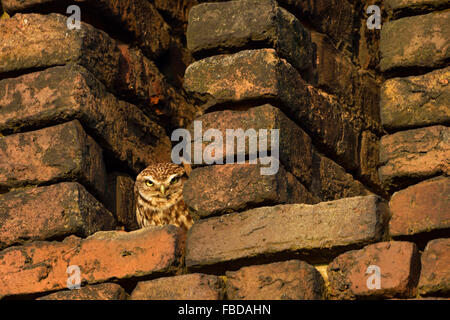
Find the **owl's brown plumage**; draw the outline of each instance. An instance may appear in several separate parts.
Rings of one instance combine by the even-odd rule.
[[[169,162],[165,163],[159,163],[153,164],[146,168],[137,176],[134,188],[137,221],[140,227],[157,226],[171,224],[181,227],[187,230],[192,226],[193,221],[183,200],[183,196],[182,192],[184,183],[187,179],[186,173],[184,168],[172,163]]]

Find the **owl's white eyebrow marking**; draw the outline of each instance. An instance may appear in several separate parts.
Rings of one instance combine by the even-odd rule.
[[[144,176],[144,178],[143,176],[144,180],[149,180],[153,181],[153,177],[151,176]]]
[[[178,173],[176,174],[171,175],[166,179],[166,183],[167,182],[171,181],[174,177],[181,175]]]

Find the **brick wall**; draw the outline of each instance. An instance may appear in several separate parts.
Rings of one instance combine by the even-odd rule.
[[[340,299],[449,297],[450,228],[449,179],[450,154],[448,125],[450,116],[449,77],[448,65],[450,50],[447,1],[404,0],[366,1],[342,0],[243,0],[212,2],[191,0],[77,1],[35,0],[30,1],[0,0],[5,13],[0,20],[0,298],[62,299]],[[265,162],[246,148],[246,158],[256,157],[258,164],[224,164],[196,163],[184,188],[184,199],[196,221],[187,234],[173,226],[137,230],[132,198],[134,178],[147,164],[171,160],[171,132],[179,127],[189,129],[195,142],[195,121],[201,121],[203,133],[209,129],[279,129],[279,170],[273,175],[260,175]],[[374,3],[383,9],[382,30],[368,30],[366,8]],[[76,3],[81,9],[82,29],[68,30],[66,6]],[[68,290],[69,266],[79,266],[81,290]],[[273,153],[270,145],[264,152]]]

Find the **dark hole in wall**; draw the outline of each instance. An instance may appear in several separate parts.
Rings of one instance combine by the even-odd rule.
[[[421,251],[423,251],[429,241],[436,239],[444,238],[448,238],[450,234],[450,228],[446,228],[444,229],[437,229],[426,232],[422,232],[417,234],[411,235],[397,236],[393,237],[395,241],[403,241],[414,242]]]
[[[15,71],[12,71],[0,73],[0,80],[19,77],[30,73],[43,71],[49,68],[59,66],[61,65],[53,65],[49,66],[36,68],[33,68],[23,69]]]
[[[396,77],[401,77],[418,76],[426,74],[437,69],[447,67],[450,63],[450,58],[446,59],[440,63],[432,67],[422,67],[418,66],[410,67],[400,67],[394,68],[385,72],[384,73],[386,79],[388,79]]]

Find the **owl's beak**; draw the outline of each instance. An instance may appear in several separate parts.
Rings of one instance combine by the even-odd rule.
[[[165,190],[166,192],[165,188],[164,184],[163,186],[162,184],[160,187],[161,194],[165,195]]]

